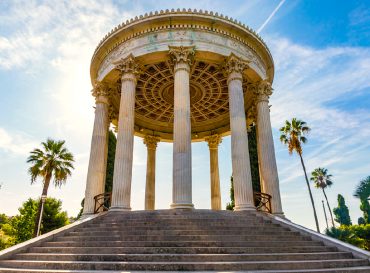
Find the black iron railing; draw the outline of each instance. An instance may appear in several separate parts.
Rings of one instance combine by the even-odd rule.
[[[94,206],[94,214],[104,211],[107,211],[111,205],[111,201],[112,193],[110,192],[106,192],[108,193],[104,193],[94,196],[95,205]]]
[[[257,210],[266,212],[271,213],[271,195],[264,193],[259,192],[255,192],[253,193],[254,197],[254,202]]]
[[[253,192],[254,199],[254,203],[257,210],[266,212],[271,213],[271,195],[265,193],[257,192]],[[94,199],[95,202],[94,211],[95,214],[103,211],[107,211],[111,205],[112,192],[107,192],[95,196]]]

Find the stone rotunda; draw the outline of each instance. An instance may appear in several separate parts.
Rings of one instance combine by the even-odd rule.
[[[295,224],[283,217],[270,121],[268,100],[272,92],[273,62],[267,47],[258,35],[243,25],[216,13],[180,10],[168,10],[145,15],[118,26],[101,41],[94,54],[91,66],[91,76],[96,105],[83,215],[81,220],[0,252],[0,273],[99,272],[204,272],[278,272],[282,273],[301,272],[343,273],[347,272],[370,273],[370,253]],[[192,177],[191,144],[195,141],[207,141],[210,153],[212,210],[192,209]],[[171,209],[155,211],[155,160],[158,141],[173,142],[173,188]],[[133,142],[134,135],[141,137],[148,148],[145,200],[145,211],[129,211],[132,176]],[[236,211],[221,211],[220,184],[218,170],[218,146],[225,135],[231,135],[231,150]],[[256,124],[261,193],[253,193],[248,144],[248,125]],[[104,193],[107,158],[108,127],[112,122],[118,129],[112,193]],[[262,196],[268,197],[269,202],[263,204]],[[100,212],[110,206],[109,212]]]
[[[117,26],[102,39],[92,57],[90,74],[96,101],[95,117],[85,195],[84,215],[92,214],[96,210],[94,197],[104,192],[107,155],[108,129],[112,122],[117,128],[117,145],[115,159],[112,197],[110,210],[130,210],[134,135],[142,137],[147,147],[147,168],[145,198],[145,210],[155,209],[155,165],[157,142],[162,141],[173,143],[173,187],[171,209],[193,208],[192,197],[192,175],[191,142],[206,141],[209,147],[210,159],[211,209],[221,210],[220,183],[218,161],[218,146],[224,136],[231,135],[232,166],[235,195],[235,210],[255,210],[248,145],[248,126],[254,123],[257,127],[257,139],[261,192],[270,197],[269,212],[283,216],[270,119],[269,102],[274,74],[273,59],[265,43],[255,32],[243,24],[213,12],[182,10],[167,10],[138,17]]]

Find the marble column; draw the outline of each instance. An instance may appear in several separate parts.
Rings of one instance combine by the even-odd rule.
[[[94,196],[104,193],[108,145],[108,137],[109,119],[108,115],[109,99],[108,100],[109,93],[109,89],[99,82],[94,88],[92,92],[96,99],[95,116],[91,146],[89,163],[86,186],[84,204],[83,215],[93,214],[95,205]]]
[[[114,167],[113,184],[112,199],[111,210],[130,210],[131,188],[133,157],[134,133],[134,113],[135,103],[136,75],[138,72],[138,66],[132,54],[116,63],[116,69],[121,72],[121,92],[120,107],[118,121],[118,127],[117,142]]]
[[[194,55],[194,47],[179,47],[169,47],[169,54],[174,65],[174,116],[173,139],[173,200],[170,208],[193,208],[192,199],[192,175],[191,152],[191,131],[190,108],[190,66],[192,58]]]
[[[222,140],[221,136],[217,134],[215,134],[205,138],[205,141],[207,141],[209,147],[210,155],[210,163],[211,197],[211,209],[214,210],[221,210],[221,204],[220,181],[219,175],[218,154],[218,147]]]
[[[268,102],[269,102],[269,97],[272,93],[272,89],[270,83],[266,81],[261,81],[255,89],[256,98],[257,120],[257,142],[259,154],[260,173],[263,192],[272,196],[271,205],[272,213],[282,216],[284,215],[282,209],[277,168],[274,147],[270,118],[270,114]]]
[[[231,141],[232,164],[234,185],[235,205],[235,210],[255,210],[253,195],[253,191],[249,156],[248,145],[248,138],[246,124],[246,119],[244,105],[244,100],[242,83],[243,79],[242,76],[243,70],[247,68],[247,63],[233,54],[231,54],[228,59],[226,65],[228,76],[229,103],[230,119]]]
[[[154,136],[148,135],[147,134],[144,138],[144,143],[147,147],[147,170],[146,177],[145,200],[145,210],[154,210],[155,208],[155,178],[156,152],[157,144],[160,140],[159,138]]]

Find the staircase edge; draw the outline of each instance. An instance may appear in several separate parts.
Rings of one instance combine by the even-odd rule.
[[[0,251],[0,260],[8,259],[12,256],[21,252],[27,250],[32,247],[38,246],[43,243],[51,240],[58,236],[62,235],[68,232],[72,231],[80,225],[90,221],[106,214],[108,212],[102,212],[102,213],[91,215],[84,218],[73,223],[47,233],[37,237],[31,239]]]
[[[310,229],[292,222],[290,220],[274,215],[265,213],[261,213],[257,214],[265,218],[268,218],[274,222],[282,225],[288,228],[292,231],[298,231],[302,235],[308,235],[314,240],[322,241],[326,246],[335,247],[339,250],[344,251],[351,252],[354,257],[358,258],[367,259],[370,263],[370,252],[357,247],[339,240],[326,235],[322,234]]]

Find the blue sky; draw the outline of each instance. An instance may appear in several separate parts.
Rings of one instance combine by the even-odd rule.
[[[49,190],[50,196],[62,199],[64,208],[71,215],[77,215],[84,192],[94,114],[93,110],[94,100],[90,94],[89,65],[92,54],[100,39],[114,26],[130,18],[150,11],[169,8],[192,8],[212,10],[235,18],[255,29],[259,29],[279,4],[279,0],[241,1],[89,1],[85,0],[69,1],[0,1],[0,159],[0,211],[12,215],[17,214],[17,208],[29,197],[38,197],[41,192],[41,183],[30,185],[26,161],[29,151],[37,146],[48,137],[66,140],[66,145],[76,156],[75,171],[65,187]],[[278,140],[278,129],[286,119],[297,117],[306,121],[312,128],[304,153],[307,168],[310,172],[317,167],[326,167],[333,175],[334,185],[327,193],[332,207],[336,207],[336,196],[340,192],[346,199],[354,223],[361,214],[358,200],[352,197],[355,185],[363,178],[370,175],[370,23],[370,1],[320,1],[286,0],[260,33],[274,56],[276,73],[273,86],[275,90],[271,98],[271,114],[282,195],[283,208],[287,217],[297,223],[314,228],[311,206],[298,156],[289,156],[287,150]],[[206,143],[195,143],[193,147],[193,200],[196,208],[210,208],[209,163],[208,149]],[[171,201],[172,145],[160,143],[157,152],[157,208],[168,208]],[[146,160],[146,149],[141,139],[135,138],[132,195],[132,209],[143,209]],[[231,171],[230,138],[225,138],[220,146],[220,170],[223,208],[229,200],[229,179]],[[321,202],[323,198],[321,191],[313,189],[314,197],[321,227],[325,225]]]

